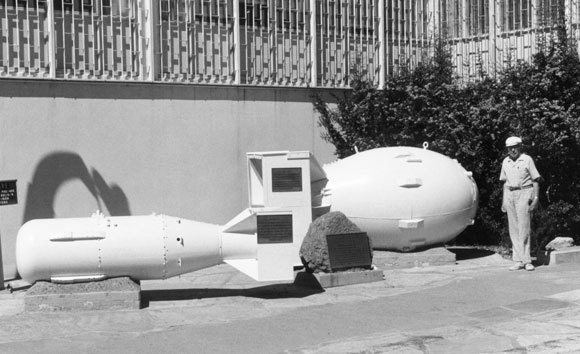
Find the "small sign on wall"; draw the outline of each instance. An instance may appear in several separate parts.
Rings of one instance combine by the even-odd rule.
[[[0,181],[0,206],[7,205],[16,204],[18,203],[17,198],[17,188],[16,184],[17,180],[9,180],[5,181]]]

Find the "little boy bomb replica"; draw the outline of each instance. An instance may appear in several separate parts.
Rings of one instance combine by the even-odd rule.
[[[311,222],[319,216],[331,211],[341,211],[372,239],[373,248],[406,252],[450,241],[474,221],[478,200],[477,188],[471,174],[455,160],[429,150],[410,147],[388,147],[362,152],[322,167],[309,152],[297,151],[252,152],[247,154],[249,207],[223,226],[204,223],[163,215],[108,217],[98,212],[87,218],[40,219],[28,221],[19,230],[16,249],[18,271],[23,280],[32,283],[41,280],[63,283],[90,281],[125,276],[138,280],[164,279],[226,262],[256,280],[293,280],[295,267],[300,265],[299,250]]]

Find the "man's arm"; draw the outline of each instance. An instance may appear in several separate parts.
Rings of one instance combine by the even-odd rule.
[[[539,173],[536,168],[535,164],[532,158],[530,158],[529,170],[530,176],[532,180],[533,186],[533,190],[534,192],[529,203],[530,206],[529,211],[531,211],[535,210],[539,201],[540,190],[539,187],[539,182],[541,179],[541,177]]]
[[[538,179],[537,179],[533,181],[533,190],[534,192],[532,196],[531,195],[531,199],[529,202],[530,205],[529,210],[530,212],[536,209],[537,205],[539,201],[539,193],[540,191]]]
[[[502,196],[502,201],[501,210],[503,213],[507,213],[506,203],[506,199],[507,187],[506,183],[504,182],[502,187],[503,191]]]
[[[506,182],[507,178],[505,170],[505,158],[503,162],[502,160],[502,163],[499,180],[502,182],[502,201],[501,210],[503,213],[507,213],[506,204],[507,183]]]

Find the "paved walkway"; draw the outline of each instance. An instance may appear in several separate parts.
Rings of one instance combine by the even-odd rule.
[[[319,290],[299,288],[289,284],[255,282],[226,265],[222,265],[170,280],[142,282],[143,297],[149,300],[148,308],[132,311],[67,313],[23,313],[20,306],[24,291],[0,294],[0,352],[7,353],[367,353],[580,353],[580,264],[538,267],[534,272],[510,272],[506,269],[511,263],[496,255],[481,257],[461,260],[455,265],[433,266],[385,270],[386,281]]]

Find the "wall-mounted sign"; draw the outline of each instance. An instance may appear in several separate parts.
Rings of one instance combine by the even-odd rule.
[[[16,180],[9,180],[7,181],[0,181],[0,206],[5,205],[16,204],[18,203],[17,198],[17,193]]]
[[[272,192],[302,192],[302,168],[272,168]]]
[[[281,214],[279,215],[257,215],[257,238],[258,244],[293,243],[293,223],[292,214]]]

